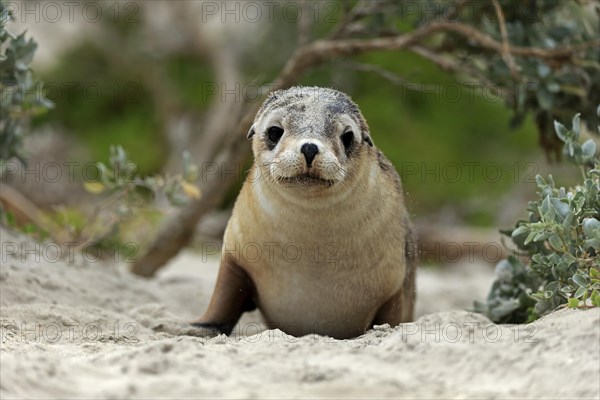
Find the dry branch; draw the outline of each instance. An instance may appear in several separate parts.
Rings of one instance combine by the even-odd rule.
[[[217,169],[216,173],[207,177],[206,183],[202,188],[202,197],[185,208],[174,218],[168,221],[162,228],[147,253],[131,266],[131,270],[138,275],[149,277],[172,258],[184,247],[189,243],[194,234],[197,223],[206,213],[218,205],[223,199],[227,191],[235,182],[235,174],[222,173],[233,170],[243,163],[247,157],[250,149],[249,142],[242,137],[239,133],[247,130],[251,124],[258,105],[248,110],[234,130],[236,140],[230,140],[214,159]]]

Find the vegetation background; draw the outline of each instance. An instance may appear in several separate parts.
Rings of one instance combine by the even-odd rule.
[[[528,183],[530,189],[535,188],[535,173],[550,168],[538,146],[538,136],[533,116],[529,115],[521,127],[510,129],[512,114],[502,97],[491,92],[491,87],[472,80],[474,88],[463,86],[463,80],[409,51],[369,53],[352,60],[334,61],[302,78],[301,84],[313,86],[332,86],[351,95],[366,117],[377,143],[402,174],[402,166],[408,169],[403,175],[411,208],[417,216],[447,213],[467,224],[492,227],[513,220],[500,217],[498,211],[515,194],[515,183]],[[136,59],[125,65],[83,36],[64,55],[37,69],[39,76],[46,82],[48,98],[57,104],[54,110],[35,120],[35,128],[50,124],[81,145],[87,160],[108,160],[110,145],[120,144],[139,168],[141,175],[163,172],[169,158],[169,138],[165,137],[164,125],[149,88],[140,78],[140,69],[164,68],[168,83],[183,108],[204,111],[219,96],[256,98],[256,85],[242,81],[238,87],[227,87],[231,94],[215,93],[218,85],[206,59],[185,49],[161,56],[146,55],[143,64]],[[285,18],[282,13],[274,13],[273,27],[261,37],[270,45],[256,49],[240,50],[242,67],[249,78],[273,76],[279,71],[296,40],[296,17]],[[125,43],[137,41],[134,37],[149,13],[161,13],[144,6],[135,15],[136,23],[105,21],[102,30],[124,29]],[[407,80],[394,83],[377,73],[360,70],[360,65],[373,65]],[[92,101],[94,88],[91,84],[100,86],[102,94],[97,101]],[[317,28],[324,30],[333,25],[320,19]],[[229,206],[237,193],[233,189],[223,206]],[[458,178],[454,179],[456,169],[448,163],[460,165]],[[125,58],[129,57],[128,51],[116,49]],[[443,179],[441,172],[443,168],[451,179]],[[487,164],[493,164],[487,172],[482,171]],[[331,21],[338,21],[342,16],[334,15]],[[332,8],[341,14],[343,6]],[[469,167],[473,173],[471,180],[468,175]]]
[[[419,228],[422,247],[434,245],[433,260],[421,259],[424,264],[444,264],[444,244],[492,241],[502,247],[497,228],[511,228],[517,218],[526,218],[526,201],[536,199],[536,174],[553,174],[556,183],[568,186],[580,176],[559,163],[562,143],[554,136],[553,120],[569,121],[576,112],[582,112],[582,140],[599,138],[590,133],[597,124],[596,106],[600,101],[599,1],[522,0],[382,1],[306,1],[273,3],[249,2],[180,1],[170,2],[78,2],[72,7],[41,2],[3,2],[15,18],[6,27],[17,33],[27,28],[40,44],[40,54],[31,66],[45,84],[44,94],[53,104],[52,111],[33,115],[24,147],[30,170],[52,163],[76,163],[74,179],[59,185],[55,181],[23,179],[22,171],[4,178],[50,220],[38,232],[42,237],[49,226],[62,237],[129,252],[132,239],[142,254],[166,238],[175,237],[166,255],[150,258],[156,265],[138,273],[150,275],[201,230],[190,223],[211,210],[214,224],[208,235],[219,239],[228,213],[250,164],[249,150],[240,149],[233,186],[225,179],[210,187],[203,178],[218,161],[218,154],[240,138],[238,128],[271,88],[293,84],[334,87],[351,95],[367,119],[375,141],[403,177],[409,207]],[[138,167],[129,178],[136,182],[123,193],[117,176],[89,180],[87,164],[109,160],[107,171],[116,163],[126,175],[128,159]],[[391,40],[421,33],[426,37],[397,47]],[[179,213],[173,204],[185,202],[206,201]],[[493,260],[480,253],[476,255],[492,265],[506,255],[504,249]],[[316,42],[330,46],[321,56]],[[385,46],[367,47],[378,40],[387,41]],[[223,196],[217,195],[219,186],[227,189]]]

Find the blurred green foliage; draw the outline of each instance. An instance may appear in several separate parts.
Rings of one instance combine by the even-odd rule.
[[[127,151],[135,154],[135,159],[141,173],[155,172],[165,160],[165,141],[160,131],[160,125],[148,92],[140,82],[134,71],[125,69],[111,62],[106,55],[87,42],[67,53],[51,71],[42,71],[40,75],[45,79],[47,96],[55,103],[55,110],[42,118],[35,119],[36,124],[48,122],[61,126],[86,144],[92,160],[108,159],[111,145],[120,144]]]
[[[417,26],[440,21],[458,22],[475,27],[481,32],[501,43],[506,39],[507,47],[536,48],[548,53],[558,48],[570,48],[569,54],[558,57],[524,56],[510,55],[503,52],[490,52],[471,44],[471,37],[455,34],[445,35],[438,45],[435,53],[452,55],[465,61],[464,66],[493,83],[504,91],[506,103],[513,111],[511,126],[520,126],[529,114],[533,116],[538,130],[541,145],[548,155],[560,160],[560,150],[562,146],[554,134],[552,121],[564,119],[578,111],[591,128],[599,123],[594,109],[600,101],[600,47],[598,43],[600,18],[597,2],[558,0],[511,0],[448,2],[437,0],[421,0],[416,10],[397,1],[384,18],[395,24],[393,17],[398,16],[407,20],[412,19]]]
[[[531,122],[515,130],[509,130],[510,112],[504,107],[501,97],[482,97],[479,90],[465,88],[457,79],[411,52],[381,53],[363,56],[361,62],[379,65],[400,76],[411,76],[411,85],[403,87],[388,84],[380,77],[374,74],[364,73],[357,79],[355,99],[368,119],[376,144],[382,148],[398,170],[417,211],[432,211],[444,204],[459,204],[484,193],[491,198],[506,191],[517,182],[522,182],[527,160],[535,160],[537,148],[535,129]],[[467,217],[472,224],[490,224],[496,205],[491,201],[487,210],[479,208]]]
[[[374,74],[356,71],[334,64],[314,71],[305,77],[301,83],[308,85],[330,86],[341,70],[345,79],[340,83],[339,88],[350,93],[361,108],[371,128],[375,141],[402,174],[403,165],[411,168],[403,177],[414,210],[423,213],[434,211],[442,205],[465,201],[483,192],[491,196],[506,191],[515,180],[514,164],[520,162],[520,174],[525,173],[523,160],[534,156],[537,150],[535,129],[531,121],[515,131],[509,131],[510,114],[498,98],[491,101],[482,98],[476,90],[468,91],[461,86],[460,100],[456,101],[451,97],[391,85],[384,79]],[[49,97],[55,101],[57,110],[37,122],[60,123],[87,145],[94,159],[106,159],[111,145],[119,143],[136,163],[142,175],[159,172],[166,160],[165,142],[152,104],[143,85],[122,70],[113,71],[90,46],[84,45],[70,53],[52,70],[44,73],[44,79],[62,90],[58,93],[49,90]],[[369,54],[361,57],[361,62],[374,63],[400,74],[411,75],[415,82],[434,86],[434,90],[443,90],[443,85],[457,82],[452,76],[411,52]],[[206,108],[212,98],[202,85],[211,79],[210,72],[195,59],[182,57],[170,61],[168,67],[170,76],[187,106],[198,109]],[[103,92],[109,92],[112,87],[136,83],[129,102],[122,98],[115,102],[111,96],[103,96],[96,102],[87,101],[84,91],[70,89],[68,82],[79,82],[83,89],[85,82],[98,82]],[[458,161],[481,164],[474,168],[474,180],[467,179],[467,167],[460,164],[462,177],[454,182],[445,181],[441,175],[424,174],[426,170]],[[468,216],[469,222],[488,225],[493,223],[494,205],[487,210],[480,210]],[[481,167],[494,162],[502,169],[500,181],[486,181]],[[93,81],[86,81],[88,68],[94,68]],[[238,187],[232,191],[226,203],[231,203],[237,194]]]
[[[167,65],[168,75],[183,101],[185,105],[196,110],[204,110],[213,98],[213,93],[207,90],[207,83],[213,82],[213,75],[208,65],[197,58],[185,54],[180,56],[176,56],[171,59],[167,60]]]
[[[501,55],[482,52],[463,37],[451,33],[429,40],[441,50],[474,68],[504,89],[504,96],[494,95],[489,87],[471,86],[468,76],[443,71],[431,62],[409,51],[372,53],[328,63],[308,73],[300,83],[307,85],[333,86],[350,94],[361,108],[370,125],[375,142],[395,165],[403,177],[411,209],[418,214],[437,212],[446,205],[460,208],[467,223],[493,225],[501,197],[516,183],[529,182],[533,185],[540,154],[537,148],[539,135],[546,135],[542,121],[551,120],[577,106],[588,117],[588,98],[572,88],[579,84],[591,92],[597,85],[598,64],[591,59],[577,66],[547,63],[527,58],[518,58],[519,78],[512,75]],[[183,108],[202,114],[214,98],[205,86],[215,80],[205,55],[183,51],[137,59],[145,62],[118,63],[91,44],[85,42],[65,56],[42,77],[59,89],[48,96],[57,103],[56,111],[36,122],[50,122],[61,125],[87,145],[94,160],[108,158],[110,145],[121,144],[144,175],[161,171],[168,154],[164,128],[151,91],[140,77],[140,71],[160,65],[167,73],[168,84],[175,89]],[[581,15],[581,5],[570,6],[567,2],[534,0],[527,2],[500,0],[512,44],[546,47],[565,45],[588,39],[588,18]],[[245,80],[261,85],[275,78],[293,51],[297,36],[297,25],[278,16],[265,32],[259,33],[238,49]],[[451,14],[447,9],[451,4],[434,0],[423,0],[421,10],[438,10],[434,12],[406,14],[411,10],[399,2],[391,2],[379,13],[364,20],[360,37],[380,35],[382,31],[402,32]],[[503,39],[490,2],[468,2],[470,10],[454,20],[475,26],[498,41]],[[312,28],[312,39],[323,37],[355,2],[339,2],[329,20],[321,19]],[[116,25],[106,27],[118,31],[129,48],[135,49],[135,38],[141,24]],[[82,89],[69,92],[68,82],[98,84],[102,91],[102,98],[91,102]],[[377,71],[361,70],[360,65],[372,65],[406,79],[407,84],[393,84]],[[224,205],[231,205],[240,186],[230,192]],[[121,88],[119,99],[114,100],[114,89]],[[518,88],[536,88],[540,90],[520,92]],[[595,55],[599,50],[591,48],[589,53]],[[587,94],[596,97],[599,90]]]

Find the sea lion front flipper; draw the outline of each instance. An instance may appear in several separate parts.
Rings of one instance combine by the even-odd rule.
[[[241,316],[243,312],[252,310],[256,308],[252,299],[254,292],[254,285],[249,275],[230,258],[226,258],[221,263],[214,292],[207,310],[202,317],[192,323],[193,326],[207,330],[206,336],[213,336],[217,332],[229,335]]]
[[[372,324],[373,325],[379,325],[388,324],[393,327],[397,326],[401,323],[413,322],[415,295],[415,267],[413,263],[408,263],[405,280],[402,288],[395,293],[390,299],[379,308]]]
[[[381,325],[388,324],[392,327],[398,326],[403,320],[403,310],[404,306],[403,301],[405,296],[402,289],[396,293],[386,302],[379,308],[373,321],[371,327],[375,325]]]

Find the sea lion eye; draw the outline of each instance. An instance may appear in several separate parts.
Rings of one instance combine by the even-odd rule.
[[[347,152],[349,151],[354,141],[354,133],[351,131],[347,131],[341,135],[341,139],[343,144],[346,151]]]
[[[270,141],[275,144],[280,140],[284,132],[285,131],[281,128],[276,126],[273,126],[267,129],[267,136]]]

